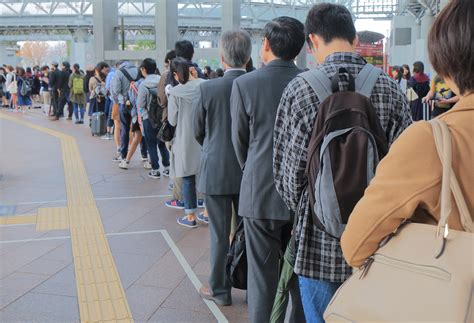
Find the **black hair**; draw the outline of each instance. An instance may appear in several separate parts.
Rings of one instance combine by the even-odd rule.
[[[171,72],[173,76],[175,72],[178,76],[179,83],[184,84],[185,84],[189,81],[190,73],[189,68],[190,70],[190,65],[188,61],[185,59],[180,57],[176,57],[178,58],[173,59],[170,66],[170,72]]]
[[[81,74],[81,72],[79,64],[75,63],[73,66],[73,72],[76,74]]]
[[[44,71],[50,68],[46,65],[45,65],[41,67],[41,71]]]
[[[175,58],[176,58],[176,54],[174,50],[172,50],[168,52],[167,53],[165,57],[164,62],[167,63],[171,61]]]
[[[32,73],[32,71],[31,67],[27,67],[26,69],[26,73]]]
[[[70,70],[70,63],[66,61],[65,60],[62,64],[66,70]]]
[[[414,62],[413,67],[413,72],[416,73],[424,73],[424,66],[423,62],[419,61],[415,61],[417,62]]]
[[[98,73],[102,80],[105,80],[106,76],[106,74],[101,71],[105,68],[107,68],[110,66],[105,62],[99,62],[96,66],[95,71]]]
[[[411,74],[409,65],[407,64],[403,64],[402,67],[403,68],[407,70],[408,72],[406,76],[404,74],[403,77],[407,80],[409,80],[411,78]]]
[[[224,72],[223,69],[219,68],[217,68],[216,71],[218,77],[222,77],[224,76]]]
[[[193,45],[190,41],[186,40],[180,40],[182,41],[177,41],[175,44],[175,51],[176,57],[181,57],[190,61],[192,60],[194,53],[194,49]]]
[[[267,23],[264,29],[264,38],[266,38],[269,43],[272,53],[279,58],[285,60],[293,60],[299,53],[304,44],[305,39],[304,32],[304,26],[301,22],[294,18],[285,16],[278,17]]]
[[[151,58],[148,58],[144,59],[140,67],[141,68],[143,68],[146,72],[148,74],[154,74],[156,73],[157,65],[155,60]]]
[[[250,72],[255,70],[255,67],[253,66],[253,62],[252,58],[250,58],[246,65],[246,72]]]
[[[392,70],[395,70],[397,73],[396,79],[399,84],[403,76],[403,68],[400,66],[396,65],[392,67]]]
[[[336,39],[346,40],[351,44],[353,44],[356,38],[356,31],[351,13],[349,11],[345,6],[331,3],[322,3],[312,7],[308,13],[305,25],[307,41],[310,46],[313,46],[308,35],[313,34],[320,36],[326,44]]]

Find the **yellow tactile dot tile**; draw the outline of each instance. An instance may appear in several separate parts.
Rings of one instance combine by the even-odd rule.
[[[36,215],[10,215],[8,216],[1,216],[0,219],[0,225],[5,225],[24,224],[31,224],[36,223]]]
[[[68,214],[68,209],[65,207],[58,207],[56,208],[40,208],[38,209],[36,225],[36,231],[44,231],[65,229],[69,229]]]

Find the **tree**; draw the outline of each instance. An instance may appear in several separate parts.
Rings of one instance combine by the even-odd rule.
[[[43,65],[49,55],[50,46],[47,42],[35,41],[25,42],[21,47],[18,56],[23,58],[30,63],[31,66],[38,66]]]

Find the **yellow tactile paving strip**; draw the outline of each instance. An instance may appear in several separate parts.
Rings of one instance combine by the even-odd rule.
[[[6,225],[25,224],[31,224],[36,223],[36,215],[11,215],[9,216],[1,216],[0,219],[0,225]]]
[[[37,213],[36,224],[36,231],[45,231],[54,230],[69,229],[68,212],[68,207],[55,207],[53,208],[39,208]]]
[[[80,316],[82,322],[133,322],[132,316],[104,230],[100,216],[80,153],[76,140],[71,136],[46,128],[0,113],[0,117],[51,135],[60,139],[62,151],[67,197],[67,219],[70,230]],[[59,210],[44,209],[48,218],[47,225],[53,228],[53,223],[59,223],[53,215]],[[41,216],[40,209],[37,216]]]

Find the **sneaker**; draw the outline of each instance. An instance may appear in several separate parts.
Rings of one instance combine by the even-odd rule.
[[[110,133],[107,133],[100,138],[106,140],[111,140],[112,138]]]
[[[159,179],[161,178],[161,174],[160,174],[159,170],[153,170],[149,172],[148,175],[150,178]]]
[[[197,207],[200,208],[205,208],[205,204],[204,199],[198,199],[197,203]]]
[[[129,161],[128,161],[124,159],[121,162],[120,160],[119,167],[119,168],[124,169],[128,169]]]
[[[80,121],[79,119],[79,124],[84,124],[84,120],[82,118]]]
[[[173,191],[174,187],[174,182],[170,182],[168,185],[168,187],[169,191]]]
[[[66,120],[72,120],[72,117],[67,117]]]
[[[142,155],[141,159],[143,163],[144,162],[148,161],[148,157],[145,156],[144,158]]]
[[[81,120],[77,120],[73,123],[78,124],[82,123],[79,121]]]
[[[152,169],[152,167],[151,163],[147,160],[148,161],[145,161],[143,165],[145,169]]]
[[[170,175],[170,170],[169,166],[167,167],[165,167],[163,171],[162,172],[162,173],[164,176],[169,177]]]
[[[198,226],[195,220],[193,221],[189,221],[186,216],[183,217],[178,217],[177,219],[177,223],[180,225],[191,228],[197,228]]]
[[[116,155],[116,156],[112,158],[112,161],[115,162],[121,162],[123,159],[121,155],[119,154]]]
[[[178,200],[174,199],[176,200],[166,201],[164,205],[170,208],[184,210],[184,202],[180,200]]]
[[[206,224],[210,223],[209,222],[209,220],[208,216],[206,216],[205,217],[204,212],[200,212],[197,216],[197,220]]]

